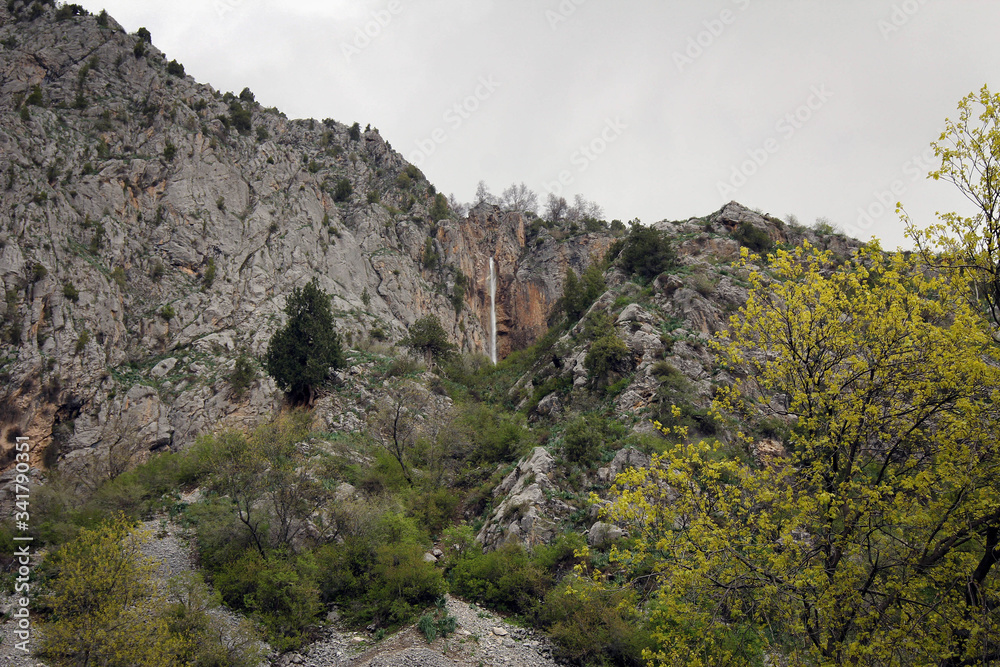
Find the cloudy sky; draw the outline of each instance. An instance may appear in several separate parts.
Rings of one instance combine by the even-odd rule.
[[[372,125],[441,190],[468,202],[481,178],[496,192],[521,180],[540,193],[580,194],[603,205],[607,219],[652,221],[706,215],[732,199],[781,217],[792,214],[807,225],[821,216],[860,239],[878,235],[890,248],[905,242],[894,208],[899,199],[918,225],[932,222],[936,211],[972,211],[951,185],[924,178],[935,162],[928,143],[937,138],[962,97],[986,84],[1000,92],[999,1],[987,0],[301,0],[83,0],[92,12],[104,8],[131,32],[145,25],[158,47],[184,64],[188,74],[223,91],[250,87],[261,104],[277,107],[291,117],[329,118]]]

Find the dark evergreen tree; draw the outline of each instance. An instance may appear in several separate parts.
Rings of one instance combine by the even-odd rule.
[[[415,351],[422,353],[429,360],[442,360],[447,358],[455,351],[455,346],[448,342],[448,337],[437,316],[433,315],[428,315],[417,320],[409,329],[408,336],[401,342]]]
[[[584,289],[572,268],[568,268],[563,288],[563,306],[568,319],[572,322],[579,320],[586,308]]]
[[[628,273],[637,275],[646,282],[650,281],[661,273],[677,266],[678,262],[676,253],[672,245],[669,237],[664,231],[642,226],[634,223],[618,257],[622,266]]]
[[[578,278],[572,268],[568,269],[563,292],[563,305],[569,321],[578,321],[587,310],[606,289],[606,284],[600,267],[597,263],[593,263],[584,271],[582,278]]]
[[[430,216],[432,220],[436,222],[449,216],[449,209],[447,199],[443,194],[437,192],[430,210]]]
[[[321,290],[315,278],[303,288],[294,288],[286,303],[285,310],[288,317],[287,323],[273,335],[269,343],[265,360],[265,368],[281,389],[288,393],[293,402],[312,402],[316,388],[326,380],[330,370],[345,366],[345,361],[339,336],[334,330],[329,295]]]

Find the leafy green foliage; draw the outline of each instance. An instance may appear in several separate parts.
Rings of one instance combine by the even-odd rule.
[[[241,135],[245,135],[249,134],[252,128],[252,114],[250,109],[245,107],[236,99],[232,99],[229,103],[229,112],[228,121]]]
[[[423,559],[424,549],[419,542],[420,534],[409,520],[391,513],[363,519],[365,509],[359,507],[354,530],[345,536],[343,543],[323,545],[315,554],[320,573],[319,580],[323,599],[338,604],[342,617],[349,624],[359,626],[374,623],[380,627],[395,628],[413,621],[421,611],[443,594],[445,587],[441,571]]]
[[[304,632],[315,623],[322,608],[314,574],[315,564],[310,557],[287,559],[277,556],[265,557],[253,550],[248,550],[235,562],[215,573],[213,583],[228,606],[248,612],[267,629],[270,642],[281,651],[298,648],[305,639]]]
[[[315,278],[303,288],[294,288],[286,303],[285,310],[288,321],[270,340],[265,358],[265,368],[281,388],[295,400],[304,400],[310,398],[315,389],[326,381],[330,369],[341,368],[345,362],[339,337],[333,328],[333,317],[330,308],[330,296],[320,289]]]
[[[566,428],[563,447],[566,458],[570,461],[578,463],[586,463],[595,459],[603,442],[601,430],[597,428],[593,418],[589,419],[581,415],[569,423]]]
[[[456,269],[454,285],[450,299],[456,314],[460,313],[464,304],[464,296],[469,284],[468,278],[460,269]]]
[[[432,220],[436,222],[447,217],[450,212],[447,199],[442,193],[437,193],[434,197],[434,201],[430,209],[429,214]]]
[[[211,287],[215,279],[217,270],[214,257],[209,257],[206,261],[206,267],[202,279],[202,285],[205,290]]]
[[[561,585],[552,589],[546,596],[538,618],[556,644],[555,656],[571,665],[619,665],[639,667],[645,665],[642,652],[654,646],[652,634],[634,593],[626,589],[610,590],[583,579],[570,578]]]
[[[567,273],[563,287],[562,304],[569,320],[574,322],[580,319],[593,302],[605,291],[606,285],[601,269],[596,263],[592,263],[583,273],[582,280],[578,278],[572,268],[567,269]]]
[[[79,291],[71,281],[69,281],[64,284],[63,289],[63,296],[68,300],[76,304],[79,300]]]
[[[54,552],[45,562],[50,573],[43,602],[49,613],[39,651],[54,665],[99,664],[124,667],[137,664],[168,667],[181,664],[177,657],[182,647],[181,640],[170,632],[164,619],[157,614],[164,602],[153,585],[154,563],[140,551],[145,537],[123,518],[116,518],[93,529],[82,530],[76,539]]]
[[[551,579],[543,569],[530,558],[530,554],[520,545],[509,543],[493,551],[486,553],[474,551],[458,561],[450,573],[454,593],[501,611],[523,615],[536,614],[540,601],[552,585]]]
[[[176,60],[171,60],[167,65],[167,73],[172,76],[180,77],[184,77],[185,73],[184,66]]]
[[[432,270],[435,269],[438,265],[440,257],[432,237],[428,236],[425,240],[424,248],[422,253],[421,262],[424,268]]]
[[[440,322],[439,318],[432,314],[420,318],[409,327],[408,334],[402,343],[417,352],[423,354],[426,358],[438,361],[447,360],[454,352],[455,346],[448,341],[448,337]]]
[[[587,370],[592,386],[598,388],[606,386],[612,374],[625,372],[631,364],[631,354],[625,344],[615,333],[610,332],[594,340],[584,360],[584,365]]]
[[[762,253],[770,250],[774,247],[774,243],[769,234],[765,231],[756,227],[748,222],[742,222],[732,234],[732,237],[742,245],[748,248],[753,252],[758,253]]]
[[[663,586],[653,616],[657,646],[651,664],[763,664],[763,655],[783,654],[790,664],[975,664],[1000,650],[1000,626],[987,610],[997,595],[996,551],[1000,543],[1000,450],[995,439],[997,370],[988,322],[963,296],[968,283],[930,272],[903,254],[887,255],[874,243],[844,264],[806,244],[792,252],[779,251],[770,258],[766,273],[752,269],[746,252],[742,266],[750,272],[751,294],[720,352],[741,379],[716,399],[716,409],[743,423],[752,414],[773,414],[790,420],[787,460],[761,466],[724,456],[718,443],[679,444],[642,469],[631,469],[618,477],[607,515],[626,526],[635,540],[610,556],[627,567],[652,559]],[[771,401],[780,391],[788,404],[776,409]],[[686,429],[674,427],[672,434],[684,439]],[[678,492],[665,502],[664,487]]]
[[[445,637],[454,632],[457,627],[457,619],[444,611],[444,598],[438,600],[437,609],[434,613],[422,615],[416,625],[425,638],[428,643],[432,643],[438,636]]]
[[[24,101],[24,105],[43,106],[44,104],[43,95],[40,85],[36,84],[32,88],[30,93]]]
[[[350,180],[346,178],[340,178],[336,183],[334,193],[334,201],[339,202],[347,201],[351,196],[353,192],[353,187]]]
[[[617,260],[626,272],[637,276],[644,281],[650,281],[661,273],[677,266],[678,262],[676,254],[669,237],[665,231],[643,226],[639,224],[633,224],[628,236],[624,239]]]
[[[986,85],[964,97],[958,104],[958,117],[946,119],[945,130],[937,141],[931,143],[935,156],[941,159],[940,167],[929,174],[931,178],[952,183],[964,197],[974,204],[974,215],[967,217],[954,212],[939,214],[940,222],[923,229],[916,228],[904,214],[908,236],[919,250],[923,262],[934,269],[944,271],[960,280],[971,280],[969,286],[970,298],[988,313],[994,327],[1000,324],[1000,257],[997,252],[1000,235],[1000,213],[997,209],[1000,187],[997,177],[996,162],[1000,153],[1000,94],[992,93]],[[992,337],[1000,343],[1000,336],[995,329]]]
[[[236,397],[241,397],[247,388],[249,388],[256,376],[256,371],[249,357],[242,353],[236,360],[233,371],[229,376],[228,380]]]
[[[221,596],[218,592],[210,593],[200,573],[186,572],[171,579],[168,586],[170,602],[163,610],[162,614],[171,633],[180,638],[182,643],[177,656],[182,663],[202,667],[257,667],[263,657],[256,630],[246,621],[239,622],[235,628],[227,626],[221,611]]]

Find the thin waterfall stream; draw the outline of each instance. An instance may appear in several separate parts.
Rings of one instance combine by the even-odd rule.
[[[490,357],[493,364],[497,363],[496,317],[495,301],[496,293],[496,275],[494,259],[490,256],[489,263],[489,281],[490,303],[490,321],[491,325],[490,352]]]

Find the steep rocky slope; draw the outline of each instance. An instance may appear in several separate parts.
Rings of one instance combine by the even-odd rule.
[[[586,531],[592,544],[604,542],[615,529],[596,520],[596,508],[590,503],[590,492],[603,493],[626,467],[646,465],[649,457],[613,433],[595,433],[594,440],[603,443],[608,460],[585,466],[569,459],[560,429],[583,415],[596,415],[627,427],[634,436],[653,432],[652,419],[667,420],[671,404],[683,410],[680,423],[690,426],[692,436],[728,438],[729,434],[707,413],[716,388],[729,385],[734,378],[717,362],[711,344],[748,297],[748,270],[732,266],[744,244],[769,248],[794,246],[806,241],[839,257],[849,257],[861,244],[843,235],[798,227],[732,202],[707,217],[653,224],[670,238],[678,253],[678,265],[641,288],[614,265],[607,273],[609,289],[594,302],[580,320],[563,332],[511,389],[511,400],[540,427],[554,429],[548,448],[538,447],[516,465],[493,491],[492,508],[477,536],[490,549],[510,540],[526,544],[547,543],[565,529]],[[602,387],[595,387],[586,362],[602,326],[612,333],[628,348],[626,358]],[[757,452],[780,445],[761,434]]]
[[[546,232],[527,238],[523,216],[482,205],[460,220],[434,208],[436,190],[373,129],[352,128],[333,120],[293,120],[257,104],[248,89],[238,97],[195,82],[150,43],[148,33],[129,35],[113,20],[16,0],[0,8],[0,275],[2,282],[2,429],[30,436],[36,461],[50,442],[49,463],[128,431],[154,448],[184,446],[205,429],[223,423],[260,420],[280,405],[281,396],[261,372],[247,394],[237,397],[226,380],[239,353],[259,356],[281,321],[285,294],[315,277],[333,297],[340,330],[353,342],[369,337],[399,340],[418,317],[434,313],[461,349],[486,352],[489,336],[488,262],[495,257],[498,276],[498,346],[501,356],[534,340],[544,329],[568,266],[579,271],[612,240],[605,234],[580,234],[561,240]]]

